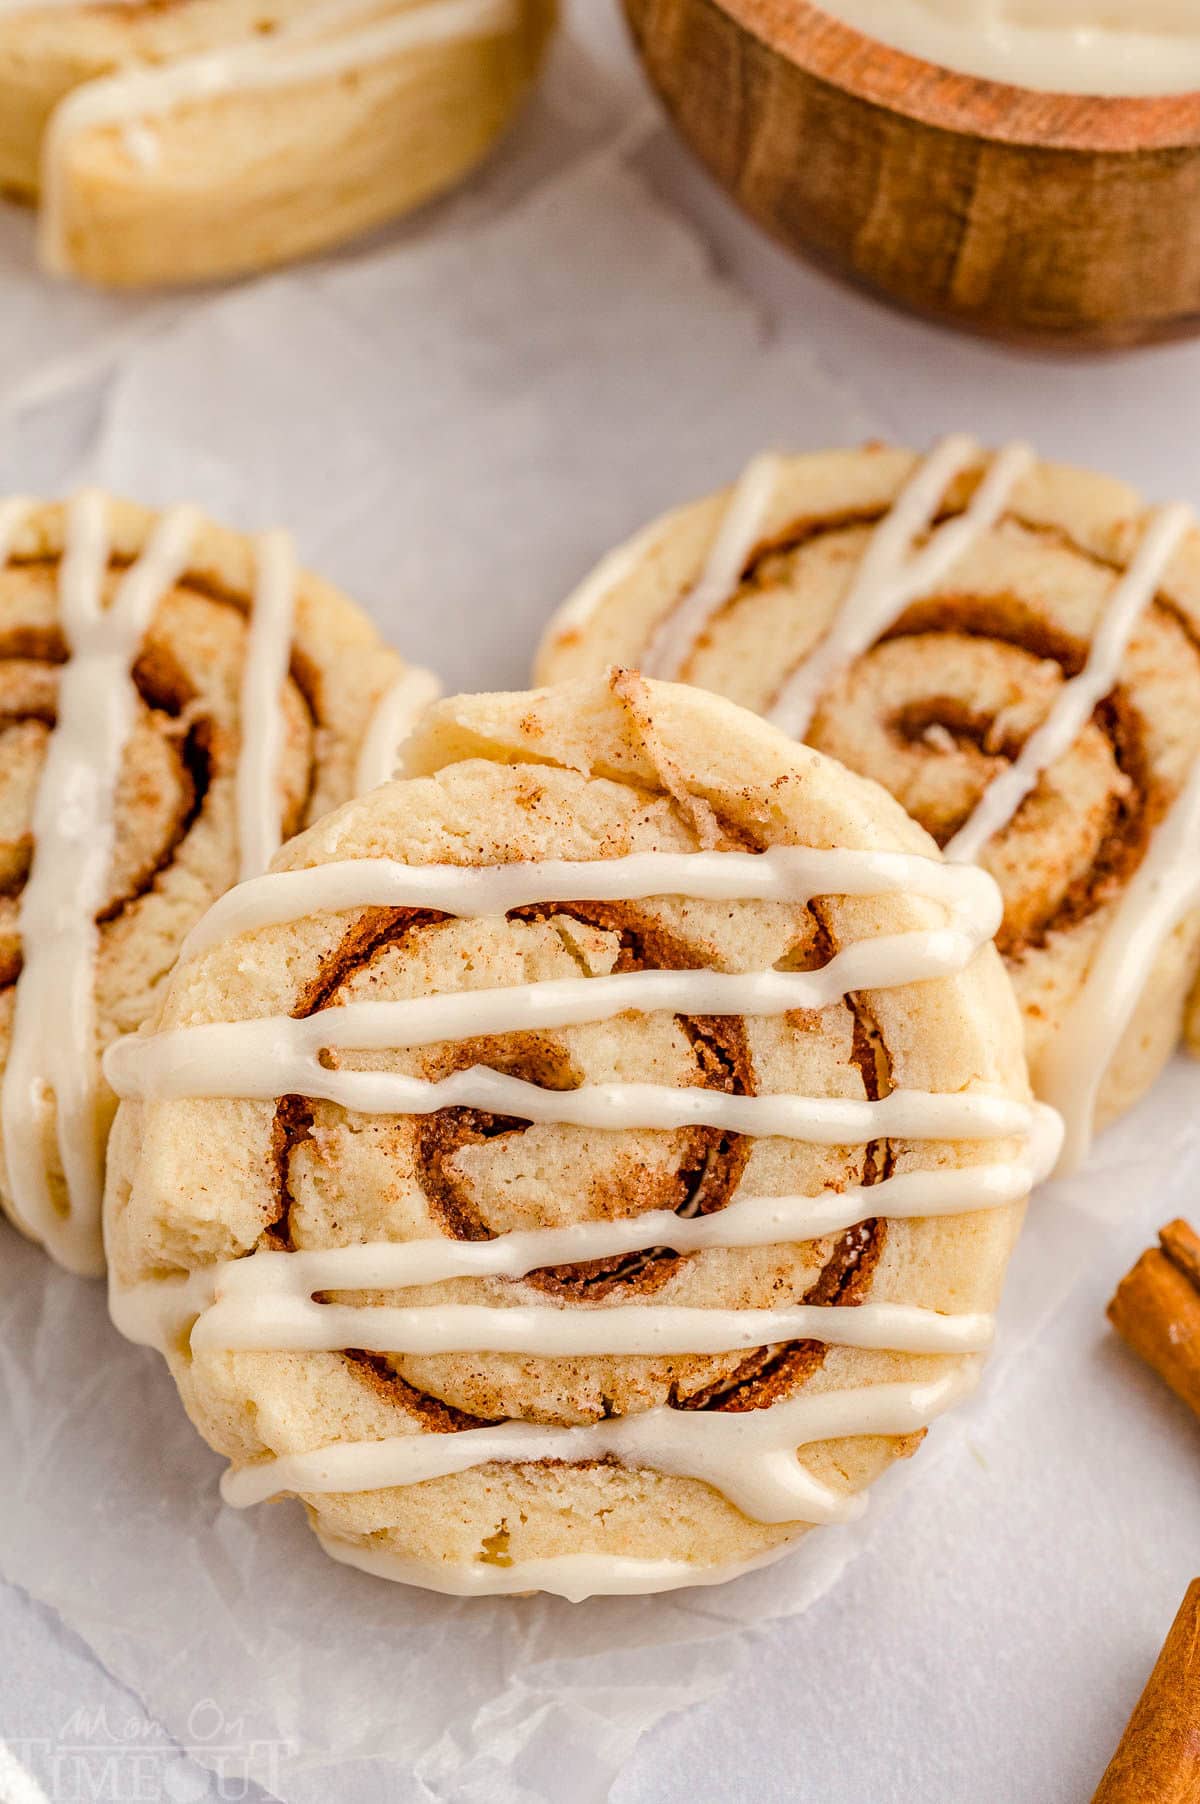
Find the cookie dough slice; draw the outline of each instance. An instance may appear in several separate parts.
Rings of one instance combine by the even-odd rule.
[[[1001,908],[990,876],[950,865],[886,793],[715,695],[617,673],[530,694],[466,697],[434,706],[407,746],[404,777],[340,809],[283,848],[268,875],[231,891],[192,935],[150,1030],[111,1051],[106,1070],[120,1096],[105,1209],[113,1314],[125,1333],[162,1349],[196,1427],[231,1463],[224,1494],[235,1507],[294,1493],[331,1555],[370,1572],[460,1594],[542,1589],[570,1596],[712,1583],[779,1555],[814,1525],[858,1514],[866,1487],[974,1382],[1027,1192],[1056,1150],[1054,1121],[1030,1104],[1017,1008],[991,939]]]
[[[15,500],[0,504],[0,1202],[13,1221],[67,1267],[84,1274],[102,1270],[100,1219],[104,1146],[115,1100],[99,1073],[103,1049],[152,1014],[181,943],[210,903],[238,879],[263,871],[284,838],[390,770],[405,708],[428,698],[427,678],[408,670],[347,598],[299,569],[285,533],[245,537],[222,530],[185,506],[161,514],[88,491],[64,505]]]
[[[463,179],[509,125],[536,78],[553,25],[554,0],[219,0],[174,0],[167,6],[120,0],[111,5],[59,4],[0,10],[0,185],[38,201],[41,259],[51,270],[110,287],[188,283],[259,270],[326,248],[406,212]]]
[[[545,681],[601,670],[614,659],[706,687],[760,711],[784,730],[883,783],[958,863],[979,865],[998,880],[1006,905],[999,940],[1023,1009],[1034,1087],[1068,1119],[1064,1165],[1080,1163],[1094,1133],[1145,1093],[1179,1042],[1184,1005],[1200,967],[1200,539],[1186,507],[1148,508],[1134,491],[1110,478],[1042,462],[1020,444],[991,455],[969,438],[952,437],[925,456],[886,447],[754,460],[734,489],[666,516],[605,563],[552,621],[536,666]]]

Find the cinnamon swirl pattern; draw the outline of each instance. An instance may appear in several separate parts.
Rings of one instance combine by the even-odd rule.
[[[404,730],[389,691],[406,673],[350,602],[298,571],[287,535],[272,531],[253,541],[222,532],[185,506],[159,516],[88,490],[63,507],[16,499],[0,504],[0,841],[4,878],[0,899],[0,1134],[5,1212],[63,1264],[82,1274],[103,1270],[100,1228],[104,1145],[114,1103],[98,1069],[103,1047],[144,1020],[188,930],[232,881],[261,872],[286,835],[354,791],[356,768],[376,703],[388,732]],[[375,725],[375,763],[383,762],[383,736]]]
[[[923,458],[892,449],[755,459],[730,494],[681,510],[649,528],[597,572],[555,617],[538,657],[539,676],[552,681],[621,661],[723,692],[886,786],[957,862],[978,864],[997,879],[1006,905],[999,939],[1023,1008],[1034,1088],[1066,1117],[1065,1169],[1084,1159],[1094,1131],[1144,1093],[1177,1043],[1185,1001],[1200,964],[1200,542],[1186,507],[1147,508],[1132,491],[1108,479],[1041,463],[1020,444],[988,457],[970,438],[951,437]]]
[[[176,0],[167,8],[136,0],[101,6],[66,0],[0,0],[0,184],[40,202],[40,256],[49,270],[112,286],[190,282],[262,268],[323,248],[406,211],[457,181],[481,159],[509,122],[536,75],[553,21],[555,0],[277,0],[252,8],[243,0]]]
[[[1028,1101],[1016,1008],[989,940],[1001,916],[995,884],[983,871],[949,866],[885,794],[711,695],[617,674],[528,696],[460,698],[429,711],[405,748],[405,778],[335,812],[216,904],[190,937],[152,1029],[112,1047],[104,1069],[122,1100],[112,1140],[106,1208],[112,1314],[125,1333],[164,1351],[197,1427],[233,1462],[222,1489],[234,1506],[298,1493],[329,1552],[366,1570],[463,1594],[543,1588],[570,1596],[713,1582],[779,1553],[804,1527],[857,1514],[862,1487],[972,1384],[1024,1196],[1057,1152],[1057,1120]]]

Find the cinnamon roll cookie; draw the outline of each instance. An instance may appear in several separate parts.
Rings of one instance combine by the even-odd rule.
[[[713,1582],[776,1555],[807,1526],[857,1514],[863,1488],[972,1383],[1027,1190],[1054,1150],[1054,1127],[1028,1101],[1019,1018],[991,937],[1000,901],[986,873],[950,866],[886,794],[711,694],[619,673],[529,695],[460,698],[434,707],[407,746],[404,778],[342,808],[282,849],[269,875],[231,891],[192,934],[150,1031],[114,1047],[105,1068],[122,1101],[113,1135],[105,1213],[113,1316],[128,1335],[162,1348],[197,1427],[232,1463],[223,1491],[233,1506],[298,1493],[329,1552],[367,1571],[462,1594],[543,1589],[571,1596]]]
[[[421,681],[385,648],[358,609],[329,587],[296,570],[289,540],[277,532],[253,540],[220,530],[183,507],[160,515],[89,491],[65,506],[15,500],[0,504],[0,1162],[0,1201],[11,1219],[71,1270],[102,1270],[100,1231],[103,1151],[114,1100],[100,1077],[99,1055],[117,1036],[135,1030],[152,1009],[184,936],[211,902],[239,878],[263,870],[283,838],[391,768],[384,741],[402,730],[396,709]]]
[[[890,448],[754,460],[733,490],[665,517],[607,561],[554,618],[537,665],[548,681],[626,661],[727,694],[887,787],[959,864],[979,864],[998,880],[1006,906],[999,940],[1023,1007],[1034,1088],[1067,1117],[1066,1167],[1083,1158],[1091,1133],[1143,1094],[1178,1042],[1183,1006],[1200,962],[1200,540],[1184,507],[1150,509],[1120,482],[1039,462],[1021,445],[987,457],[971,439],[951,438],[924,458]]]
[[[0,0],[0,185],[40,203],[40,255],[51,271],[114,287],[190,282],[265,268],[337,243],[414,207],[453,184],[479,161],[511,119],[537,73],[553,21],[554,0],[180,0],[119,0],[103,6],[76,0]]]

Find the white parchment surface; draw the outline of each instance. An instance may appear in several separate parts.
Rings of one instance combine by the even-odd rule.
[[[533,111],[501,155],[467,191],[357,253],[228,291],[126,302],[45,288],[29,267],[28,221],[0,219],[0,481],[6,489],[60,491],[83,476],[153,502],[192,498],[235,525],[289,525],[306,559],[358,596],[406,655],[439,669],[448,688],[521,687],[547,613],[605,548],[662,508],[728,479],[763,445],[815,448],[893,429],[894,396],[834,376],[800,332],[778,335],[660,190],[658,126],[639,88],[603,73],[567,42]],[[159,1359],[123,1343],[107,1323],[101,1289],[67,1277],[5,1229],[0,1307],[0,1574],[52,1609],[194,1760],[216,1770],[231,1739],[256,1780],[287,1804],[340,1798],[582,1804],[605,1797],[643,1730],[725,1685],[754,1641],[825,1595],[897,1507],[961,1482],[1018,1366],[1105,1254],[1132,1187],[1166,1220],[1196,1147],[1196,1073],[1179,1064],[1153,1102],[1106,1139],[1094,1170],[1036,1198],[1006,1299],[998,1350],[982,1394],[878,1488],[866,1522],[813,1536],[792,1560],[729,1587],[647,1600],[451,1600],[376,1582],[325,1560],[292,1504],[236,1515],[218,1504],[218,1463],[189,1428]],[[198,1728],[200,1705],[224,1735]]]

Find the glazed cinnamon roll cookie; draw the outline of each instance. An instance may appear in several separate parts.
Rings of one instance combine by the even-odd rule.
[[[1142,1095],[1178,1042],[1183,1005],[1200,961],[1200,540],[1185,508],[1148,509],[1133,491],[1111,479],[1039,462],[1021,445],[989,457],[971,439],[952,438],[924,458],[889,448],[755,459],[733,490],[665,517],[608,560],[556,616],[541,649],[537,670],[548,680],[627,661],[725,693],[887,787],[958,863],[980,865],[998,880],[1006,907],[999,939],[1023,1008],[1034,1087],[1067,1117],[1066,1166],[1080,1161],[1092,1132]]]
[[[112,1049],[106,1071],[120,1095],[105,1207],[113,1316],[128,1335],[162,1348],[198,1428],[232,1463],[223,1491],[235,1507],[297,1493],[329,1552],[364,1570],[457,1593],[642,1591],[718,1580],[778,1554],[808,1526],[857,1514],[863,1488],[973,1382],[1027,1189],[1054,1149],[1054,1130],[1029,1104],[1018,1013],[990,939],[1000,901],[985,872],[951,868],[887,795],[714,695],[617,674],[528,695],[462,698],[433,707],[406,750],[407,777],[339,810],[284,848],[267,876],[232,891],[192,934],[151,1030]]]
[[[0,1200],[9,1216],[63,1264],[81,1273],[101,1270],[100,1206],[104,1141],[115,1102],[100,1076],[99,1055],[114,1038],[136,1029],[153,1007],[183,938],[211,902],[239,878],[263,869],[283,838],[391,768],[384,741],[403,730],[397,711],[418,684],[351,602],[297,569],[287,536],[275,532],[254,540],[219,530],[185,507],[159,515],[88,491],[64,507],[16,500],[0,505],[0,1142]]]
[[[119,0],[113,5],[5,0],[0,5],[0,185],[39,202],[41,258],[52,271],[111,286],[191,282],[269,267],[339,242],[417,206],[459,180],[481,159],[511,119],[536,76],[553,22],[554,0],[198,0]]]

